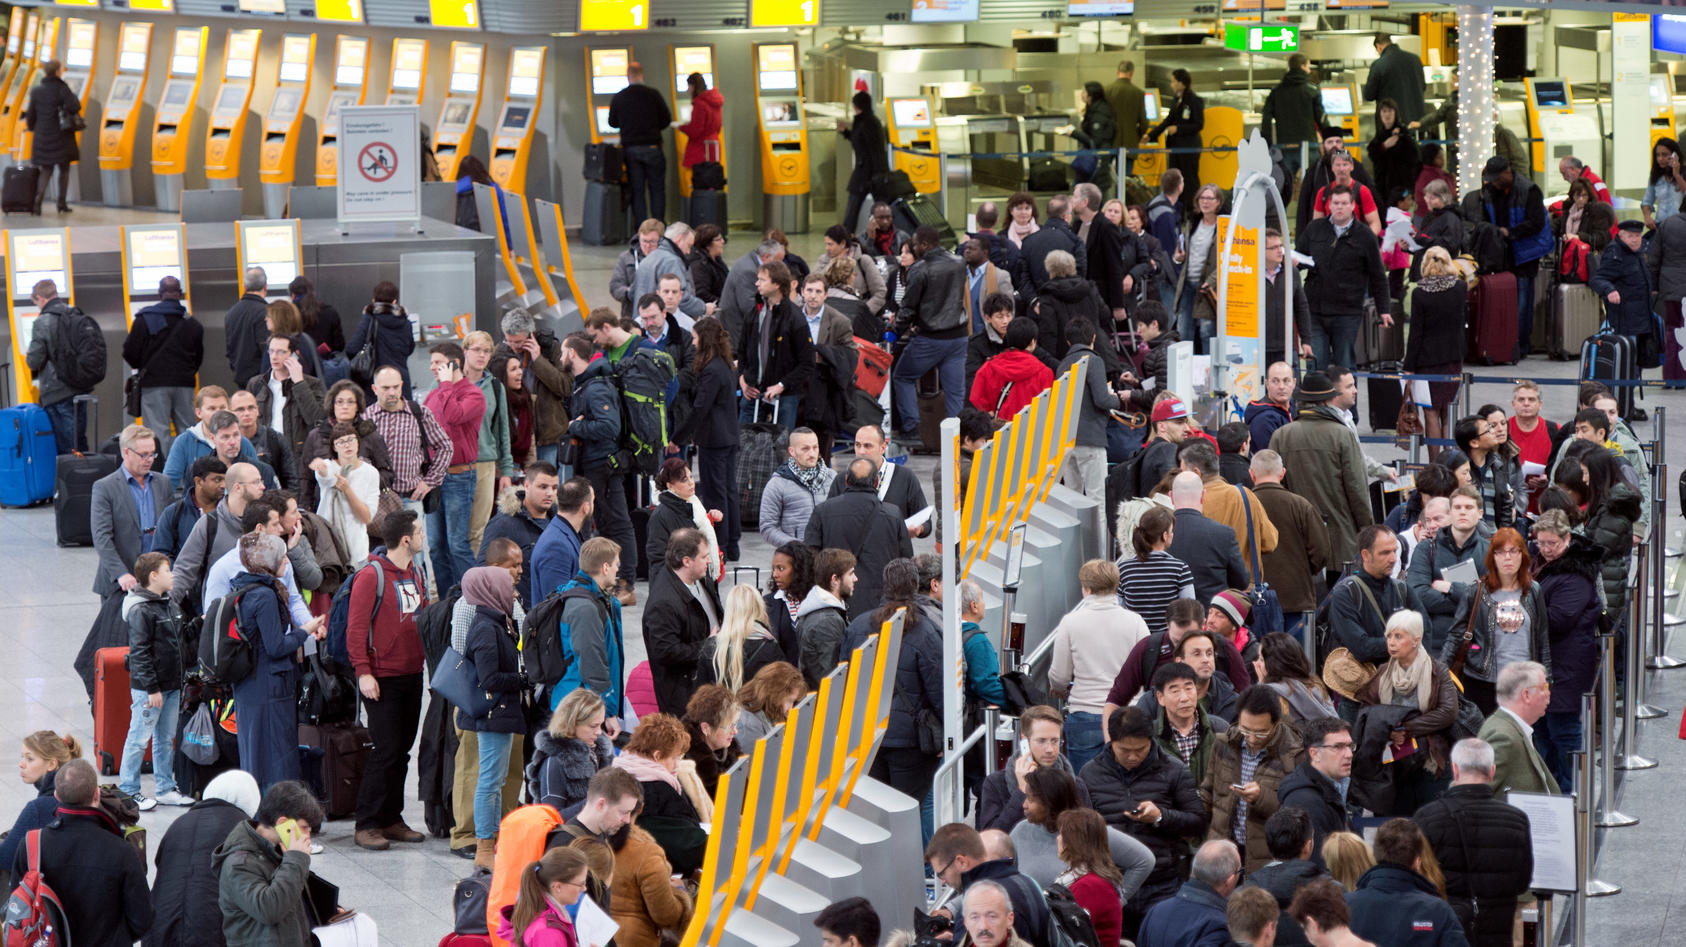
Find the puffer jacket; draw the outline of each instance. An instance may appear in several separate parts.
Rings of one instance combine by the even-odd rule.
[[[618,947],[659,947],[662,930],[681,931],[692,912],[692,901],[685,889],[672,883],[673,869],[661,847],[650,833],[635,825],[630,830],[625,845],[616,852],[609,913],[620,926],[613,940]]]
[[[181,652],[181,629],[183,617],[181,610],[167,595],[157,595],[138,585],[127,593],[120,612],[128,625],[129,654],[126,659],[132,689],[152,693],[166,694],[181,689],[183,681],[184,664]]]
[[[1600,568],[1606,614],[1612,627],[1625,612],[1627,605],[1627,579],[1631,561],[1633,524],[1638,520],[1643,508],[1643,501],[1638,491],[1624,484],[1618,484],[1612,488],[1607,499],[1595,510],[1589,512],[1580,530],[1587,538],[1602,549]]]
[[[217,905],[218,874],[211,859],[215,850],[227,840],[234,828],[246,822],[246,814],[237,806],[220,798],[205,798],[173,822],[157,844],[155,859],[157,870],[152,890],[154,921],[143,940],[143,947],[222,947],[225,943],[222,915]]]
[[[1479,584],[1470,595],[1460,600],[1440,655],[1442,663],[1449,665],[1466,634],[1471,642],[1465,661],[1465,674],[1477,680],[1496,683],[1499,669],[1495,665],[1496,609],[1494,598]],[[1548,607],[1540,585],[1531,581],[1523,592],[1521,601],[1529,622],[1531,659],[1545,665],[1547,681],[1552,680],[1552,661],[1550,652]],[[1472,608],[1475,616],[1471,622]]]
[[[581,454],[577,466],[582,471],[606,465],[617,449],[621,438],[620,397],[614,381],[613,368],[606,357],[593,360],[577,377],[569,414],[579,420],[572,425],[570,433],[581,441]]]
[[[1201,836],[1205,830],[1208,816],[1196,783],[1187,766],[1155,744],[1140,766],[1127,771],[1106,747],[1079,772],[1079,778],[1089,792],[1092,805],[1110,825],[1142,842],[1154,853],[1155,869],[1128,902],[1131,907],[1140,910],[1174,893],[1189,872],[1191,852],[1187,841]],[[1158,825],[1135,822],[1124,815],[1142,801],[1152,801],[1161,811],[1164,817]]]
[[[1430,623],[1423,636],[1424,647],[1432,654],[1438,653],[1454,627],[1454,619],[1463,600],[1474,594],[1474,588],[1454,583],[1450,593],[1442,593],[1432,587],[1432,583],[1441,580],[1445,569],[1465,561],[1474,561],[1478,575],[1485,575],[1484,563],[1490,539],[1477,530],[1472,532],[1468,540],[1459,545],[1450,527],[1439,529],[1431,541],[1419,544],[1413,552],[1407,574],[1407,585],[1422,604],[1422,610]]]
[[[1540,564],[1535,578],[1546,606],[1549,645],[1554,662],[1552,670],[1553,687],[1547,713],[1579,711],[1581,695],[1593,688],[1600,648],[1596,635],[1602,610],[1600,587],[1600,550],[1583,535],[1571,534],[1569,547],[1557,560],[1547,561],[1531,550],[1532,561]]]
[[[909,608],[897,665],[891,707],[882,746],[891,748],[917,749],[919,744],[916,715],[921,708],[942,716],[944,699],[942,656],[943,644],[940,630],[934,622],[917,608]],[[878,623],[870,621],[857,621],[851,629],[855,633],[845,643],[846,654],[878,629]]]
[[[541,730],[535,738],[533,755],[525,771],[528,797],[534,801],[552,806],[560,812],[586,799],[588,781],[596,772],[612,764],[615,753],[613,745],[605,734],[599,732],[595,744],[589,745],[573,737],[558,738],[547,730]]]
[[[229,947],[297,947],[311,942],[310,927],[303,894],[310,871],[310,855],[306,852],[284,851],[258,834],[250,822],[243,821],[235,825],[225,841],[212,856],[212,864],[218,873],[218,904],[221,910],[223,931]]]
[[[494,608],[476,604],[474,618],[468,636],[468,657],[474,664],[479,687],[497,700],[487,715],[473,718],[460,708],[456,717],[459,729],[495,733],[525,733],[526,726],[522,697],[527,688],[520,670],[519,647],[508,616]]]
[[[1246,849],[1246,868],[1251,871],[1262,867],[1272,859],[1265,836],[1265,822],[1279,807],[1278,794],[1281,783],[1293,771],[1304,754],[1299,736],[1285,719],[1278,723],[1252,778],[1260,785],[1260,796],[1248,806],[1245,829]],[[1208,839],[1233,839],[1234,816],[1239,797],[1229,786],[1242,783],[1242,754],[1246,739],[1237,728],[1233,727],[1216,737],[1210,765],[1200,789],[1200,801],[1210,811]]]
[[[1617,239],[1601,255],[1597,269],[1589,281],[1589,285],[1604,307],[1607,322],[1616,333],[1632,337],[1650,333],[1652,325],[1652,295],[1654,288],[1649,266],[1643,251],[1635,252]],[[1621,301],[1613,304],[1607,298],[1612,291],[1619,292]]]
[[[1444,873],[1447,898],[1473,947],[1506,947],[1510,944],[1515,900],[1528,891],[1534,869],[1529,820],[1522,811],[1494,797],[1492,786],[1480,783],[1454,785],[1440,798],[1423,805],[1413,817],[1436,856]]]

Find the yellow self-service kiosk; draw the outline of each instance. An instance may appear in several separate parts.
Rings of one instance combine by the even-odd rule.
[[[246,269],[255,266],[263,268],[273,298],[286,298],[288,284],[302,272],[302,248],[298,218],[276,220],[242,220],[236,222],[238,271],[243,274]]]
[[[132,173],[141,92],[145,88],[149,66],[152,23],[146,20],[131,20],[121,24],[116,69],[103,104],[98,140],[98,154],[102,196],[105,203],[126,206],[133,204]]]
[[[6,254],[5,263],[8,311],[13,349],[13,403],[36,402],[38,395],[25,361],[39,309],[33,301],[34,285],[43,278],[53,280],[59,296],[69,302],[74,300],[68,228],[32,230],[11,230],[6,232]]]
[[[675,105],[676,117],[681,125],[688,124],[692,118],[692,107],[688,78],[693,73],[702,75],[706,89],[716,89],[715,66],[715,50],[712,43],[670,46],[670,59],[675,86]],[[677,170],[679,191],[682,198],[689,198],[692,193],[692,180],[690,171],[681,164]],[[675,152],[682,158],[689,144],[687,134],[675,127]],[[713,149],[707,160],[719,162],[724,170],[726,161],[724,147]]]
[[[180,281],[183,293],[182,304],[192,312],[185,246],[185,226],[179,223],[168,224],[128,225],[121,227],[124,309],[127,323],[131,325],[135,314],[140,310],[160,300],[159,283],[165,277],[174,277]]]
[[[156,109],[151,151],[151,164],[154,176],[157,206],[166,211],[179,211],[192,131],[191,126],[201,83],[208,32],[206,27],[182,27],[174,30],[167,79]],[[105,139],[102,134],[102,179],[108,196],[113,193],[106,175],[128,170],[121,162],[120,151],[113,151],[108,165]],[[144,83],[136,82],[133,94],[137,100]],[[109,100],[105,107],[108,123],[112,110]],[[121,178],[127,188],[128,174],[122,173]],[[137,121],[132,112],[130,122]],[[132,143],[132,133],[126,133]]]
[[[1151,184],[1155,184],[1168,166],[1167,156],[1162,148],[1140,148],[1139,142],[1129,142],[1129,148],[1135,154],[1130,167],[1130,174],[1141,177]],[[1150,127],[1157,124],[1163,117],[1160,95],[1156,89],[1144,90],[1144,117]]]
[[[1575,155],[1595,162],[1602,151],[1602,138],[1599,132],[1594,106],[1590,105],[1583,111],[1577,111],[1573,101],[1571,85],[1567,79],[1551,77],[1525,78],[1527,112],[1530,137],[1535,139],[1529,146],[1532,169],[1531,176],[1547,172],[1556,175],[1556,163],[1562,156]]]
[[[26,25],[26,10],[21,7],[12,7],[6,40],[4,59],[0,61],[0,103],[8,101],[11,87],[22,64],[21,52]]]
[[[27,17],[20,56],[20,64],[3,102],[0,102],[0,155],[14,155],[14,134],[23,110],[27,107],[28,93],[35,83],[40,61],[38,57],[40,36],[44,18],[33,10]]]
[[[757,121],[758,125],[765,227],[792,233],[807,232],[809,220],[810,179],[807,134],[804,121],[801,76],[797,60],[797,46],[793,43],[772,43],[755,45]]]
[[[217,93],[211,107],[204,156],[207,184],[212,189],[238,189],[243,145],[261,30],[255,29],[229,29],[225,43],[223,70]]]
[[[484,45],[453,40],[450,51],[450,73],[447,94],[434,130],[434,149],[442,180],[454,181],[457,176],[458,165],[471,148],[483,81],[484,65]]]
[[[1651,150],[1654,155],[1656,141],[1662,138],[1676,139],[1676,122],[1674,110],[1672,76],[1666,72],[1649,76],[1649,94],[1651,110]]]
[[[592,144],[611,139],[618,140],[619,130],[608,124],[610,98],[628,84],[627,72],[632,59],[631,47],[588,47],[586,51],[587,74],[589,87],[588,100],[593,118],[590,129]]]
[[[23,89],[21,98],[16,105],[14,122],[11,132],[12,153],[18,162],[27,161],[31,155],[32,136],[25,118],[29,94],[33,85],[43,75],[39,67],[55,57],[62,20],[57,17],[44,18],[38,37],[35,77],[30,86]]]
[[[428,40],[402,37],[393,40],[389,71],[389,84],[385,104],[391,105],[406,104],[418,104],[425,88],[428,47]]]
[[[299,135],[305,103],[309,96],[316,35],[312,34],[287,34],[283,36],[275,91],[265,115],[263,140],[260,152],[259,169],[266,217],[279,218],[285,213],[287,195],[294,180]]]
[[[315,178],[317,186],[334,187],[338,182],[337,143],[341,110],[345,107],[363,104],[367,91],[369,70],[368,65],[369,39],[342,34],[336,38],[334,85],[320,124],[315,166]]]
[[[507,190],[526,191],[527,170],[534,129],[542,94],[545,56],[545,46],[511,48],[505,98],[493,135],[489,172],[494,181]]]
[[[1363,144],[1360,139],[1356,89],[1350,85],[1333,85],[1325,84],[1319,88],[1327,123],[1342,128],[1344,139],[1354,143],[1347,149],[1353,153],[1355,160],[1361,161]]]
[[[894,155],[894,167],[905,172],[917,191],[928,194],[940,191],[940,163],[936,157],[936,132],[933,106],[928,98],[901,97],[889,99],[887,111],[890,143],[897,148],[933,153],[929,156],[908,154],[898,149]]]

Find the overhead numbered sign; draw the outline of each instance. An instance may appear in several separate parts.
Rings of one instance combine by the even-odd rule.
[[[1299,27],[1294,24],[1266,22],[1262,23],[1225,23],[1224,45],[1227,49],[1257,53],[1291,53],[1299,51]]]

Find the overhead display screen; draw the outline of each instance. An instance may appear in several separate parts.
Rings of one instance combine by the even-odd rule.
[[[590,49],[588,60],[593,95],[612,95],[626,87],[628,66],[630,59],[630,51],[624,48]]]
[[[1109,17],[1133,15],[1134,4],[1133,0],[1068,0],[1067,13],[1069,17]]]
[[[64,6],[98,8],[98,0],[54,0],[54,4],[58,6]]]
[[[394,89],[414,90],[420,87],[426,48],[425,40],[399,39],[394,41],[391,71],[391,84]]]
[[[76,69],[92,67],[97,28],[94,23],[86,20],[72,19],[69,24],[65,63],[71,68]]]
[[[316,19],[327,21],[342,22],[361,22],[363,18],[362,4],[360,0],[315,0]]]
[[[818,0],[750,0],[750,25],[754,28],[807,26],[817,24]]]
[[[130,10],[157,12],[173,12],[173,0],[130,0],[129,5]]]
[[[579,8],[579,32],[614,32],[647,29],[649,19],[647,0],[581,0]]]
[[[796,46],[792,44],[769,44],[757,47],[758,87],[764,91],[796,91],[798,87],[798,75],[796,67]]]
[[[1682,54],[1686,54],[1686,15],[1652,15],[1652,44],[1654,50]]]
[[[431,26],[435,27],[473,29],[479,29],[481,24],[478,15],[477,0],[429,0]]]
[[[336,84],[343,86],[362,86],[366,74],[368,43],[367,39],[342,35],[337,39],[336,68]]]
[[[450,88],[453,93],[475,94],[478,90],[482,74],[483,48],[478,45],[463,43],[453,43]]]
[[[975,22],[979,16],[979,0],[913,0],[910,19],[914,22]]]
[[[675,90],[677,94],[685,94],[688,90],[688,76],[694,73],[701,74],[706,88],[714,89],[713,62],[713,48],[709,46],[679,46],[673,48]]]
[[[537,95],[543,66],[544,50],[538,46],[512,49],[508,94],[512,96],[532,97]]]

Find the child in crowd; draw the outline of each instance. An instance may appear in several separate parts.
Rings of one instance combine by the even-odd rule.
[[[181,640],[182,611],[170,598],[173,582],[170,558],[160,552],[147,552],[138,557],[131,572],[139,581],[127,594],[120,611],[129,626],[130,651],[126,661],[130,676],[131,718],[120,761],[119,789],[135,797],[142,812],[160,805],[191,806],[195,800],[178,792],[173,770],[174,745],[183,675]],[[156,796],[140,797],[140,771],[149,738],[152,743]]]

